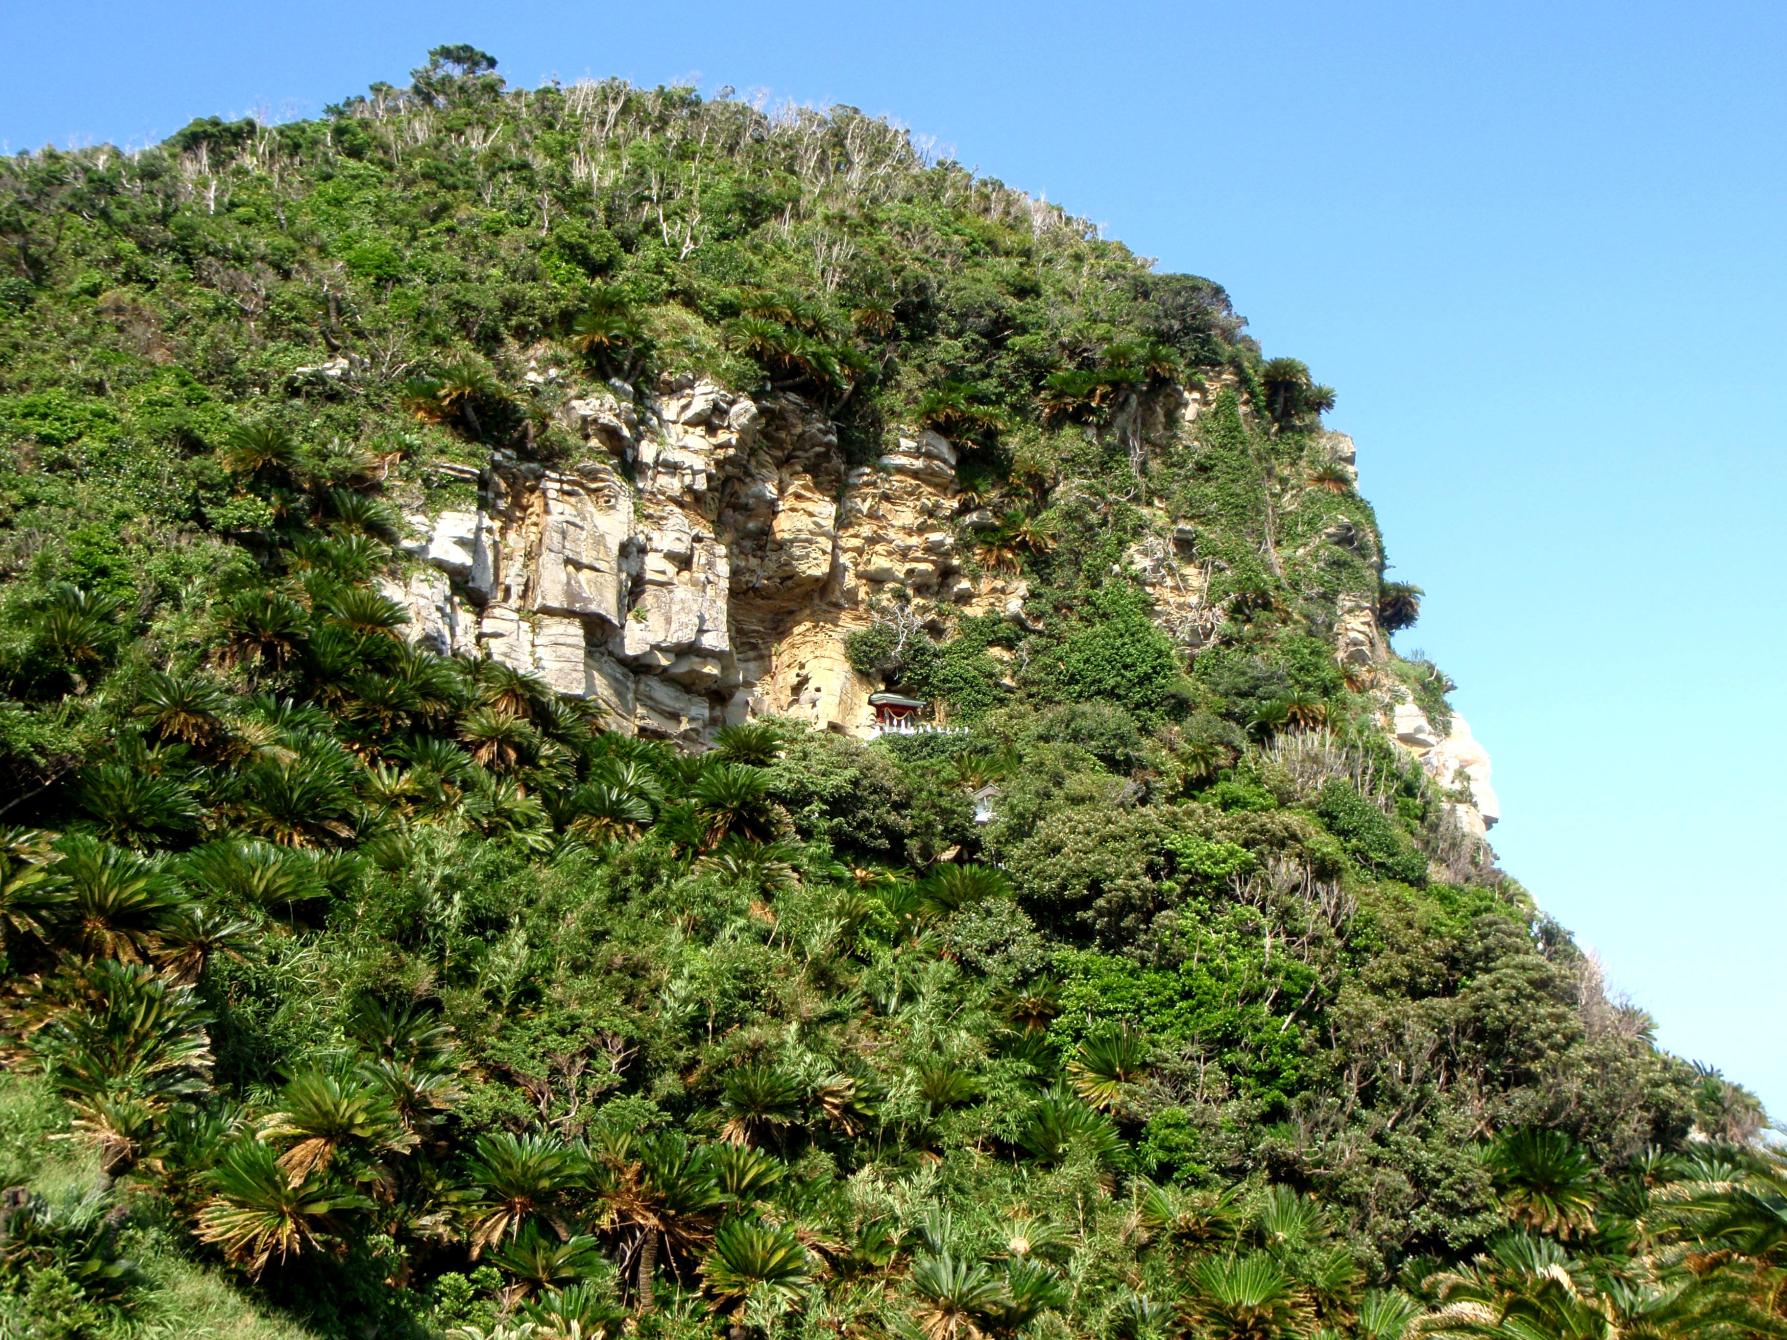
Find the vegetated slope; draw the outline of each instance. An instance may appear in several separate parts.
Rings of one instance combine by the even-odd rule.
[[[787,1335],[1764,1335],[1781,1322],[1781,1166],[1747,1143],[1762,1117],[1744,1091],[1656,1051],[1641,1012],[1604,998],[1594,966],[1445,819],[1447,800],[1382,733],[1372,687],[1333,655],[1342,601],[1366,599],[1390,627],[1411,621],[1418,592],[1386,581],[1372,513],[1323,454],[1319,417],[1332,400],[1299,363],[1263,359],[1214,284],[1154,272],[1059,211],[915,153],[897,130],[847,110],[768,117],[735,102],[618,84],[507,92],[475,51],[441,49],[413,80],[286,127],[197,122],[156,150],[32,154],[0,165],[0,822],[0,932],[6,958],[0,1120],[0,1324],[26,1335],[185,1334],[201,1311],[245,1335]],[[770,719],[724,728],[702,754],[603,729],[596,710],[498,662],[422,649],[377,583],[402,572],[401,515],[464,487],[440,463],[564,464],[586,448],[563,429],[564,386],[527,372],[545,356],[638,400],[687,373],[829,417],[852,460],[872,461],[891,433],[927,426],[958,445],[966,543],[1028,584],[1022,610],[959,620],[895,609],[851,643],[859,669],[935,699],[966,732],[860,742]],[[1209,576],[1211,626],[1165,629],[1126,552],[1150,514],[1183,520]],[[1149,407],[1191,387],[1209,403],[1180,450],[1144,449]],[[1437,673],[1392,664],[1441,715]]]

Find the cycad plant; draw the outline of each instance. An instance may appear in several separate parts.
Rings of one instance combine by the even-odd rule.
[[[1124,1025],[1104,1027],[1085,1038],[1067,1063],[1066,1072],[1071,1087],[1087,1103],[1101,1111],[1114,1113],[1126,1110],[1131,1103],[1136,1085],[1148,1072],[1154,1054],[1146,1039]]]
[[[654,1304],[657,1264],[664,1257],[692,1259],[711,1241],[715,1222],[727,1199],[719,1188],[709,1156],[673,1133],[641,1139],[636,1146],[624,1140],[602,1153],[596,1164],[593,1182],[608,1226],[620,1243],[623,1265],[630,1266],[641,1307],[649,1311]]]
[[[748,1145],[722,1143],[713,1147],[706,1158],[720,1193],[735,1206],[744,1206],[755,1202],[781,1181],[786,1170],[785,1165],[772,1154]]]
[[[219,956],[240,961],[256,941],[254,922],[213,907],[189,905],[176,910],[160,928],[161,967],[174,983],[188,985],[198,982],[208,964]]]
[[[536,1340],[618,1340],[623,1335],[628,1319],[627,1311],[615,1304],[600,1287],[580,1282],[567,1287],[548,1289],[529,1300],[520,1308],[520,1315],[527,1324],[534,1326]]]
[[[1198,1335],[1213,1340],[1288,1340],[1313,1334],[1315,1320],[1307,1300],[1281,1266],[1268,1255],[1256,1252],[1241,1256],[1210,1256],[1198,1262],[1190,1272],[1190,1289],[1184,1305],[1185,1319]]]
[[[720,762],[705,768],[693,789],[691,797],[705,830],[705,845],[711,848],[730,835],[761,841],[771,840],[782,830],[784,815],[771,795],[769,779],[763,771],[746,765]]]
[[[311,854],[282,847],[257,838],[231,838],[208,843],[183,854],[174,869],[192,886],[237,907],[290,914],[298,906],[328,897],[329,891],[320,862]]]
[[[304,471],[305,453],[288,431],[281,426],[268,421],[239,425],[227,435],[220,457],[224,469],[234,475],[249,477],[259,482],[289,484],[295,482]]]
[[[348,1212],[370,1208],[368,1199],[314,1173],[294,1184],[270,1147],[253,1138],[231,1144],[210,1176],[211,1196],[200,1209],[196,1233],[255,1279],[272,1263],[326,1248],[335,1241]]]
[[[1101,1162],[1111,1159],[1122,1146],[1121,1138],[1111,1120],[1072,1093],[1057,1090],[1043,1095],[1032,1109],[1017,1138],[1019,1147],[1039,1162],[1051,1166],[1061,1162],[1077,1150],[1082,1150]]]
[[[24,1282],[39,1272],[64,1279],[83,1300],[127,1308],[144,1277],[137,1263],[123,1253],[114,1201],[101,1193],[44,1195],[13,1188],[0,1206],[0,1276]],[[20,1334],[35,1334],[29,1323],[39,1321],[52,1328],[53,1319],[26,1317],[27,1329]]]
[[[84,835],[70,834],[61,840],[62,861],[55,867],[68,892],[72,948],[86,958],[139,962],[148,961],[159,942],[159,932],[185,904],[179,886],[162,865],[124,849]]]
[[[477,762],[499,773],[511,773],[537,755],[542,742],[538,732],[522,717],[493,706],[485,706],[473,710],[460,720],[459,736]]]
[[[600,844],[628,839],[650,824],[654,816],[650,801],[640,793],[606,781],[590,781],[577,788],[563,802],[560,818],[566,831],[584,839]]]
[[[355,829],[352,821],[354,768],[345,755],[331,750],[303,754],[289,759],[267,759],[251,765],[236,778],[236,818],[242,829],[286,847],[309,848],[351,837]]]
[[[199,676],[156,672],[148,677],[139,691],[132,715],[141,721],[152,734],[161,740],[187,744],[202,749],[217,745],[229,731],[226,721],[231,699],[220,687]]]
[[[915,1261],[908,1281],[915,1298],[913,1317],[926,1340],[979,1340],[988,1313],[1002,1302],[1000,1281],[985,1264],[943,1250]]]
[[[920,897],[928,908],[940,914],[947,914],[981,902],[1012,897],[1012,889],[1009,878],[995,867],[971,863],[957,864],[951,863],[937,866],[919,885]]]
[[[128,761],[98,763],[82,770],[76,786],[78,802],[90,817],[93,830],[108,840],[134,845],[192,830],[200,821],[200,806],[188,788],[169,776],[156,775]]]
[[[537,1219],[563,1232],[559,1211],[561,1198],[576,1183],[583,1163],[570,1147],[552,1137],[533,1134],[518,1136],[505,1131],[478,1137],[475,1153],[466,1165],[466,1180],[473,1191],[468,1206],[471,1243],[474,1255],[492,1244],[516,1237],[525,1226]]]
[[[706,1290],[727,1313],[749,1303],[753,1315],[776,1315],[798,1305],[811,1277],[806,1252],[792,1228],[733,1218],[720,1226],[700,1269]]]
[[[297,659],[310,633],[310,617],[304,605],[284,593],[251,588],[226,599],[217,614],[221,639],[217,658],[227,667],[241,665],[278,671]]]
[[[543,1234],[531,1223],[521,1233],[492,1247],[487,1258],[508,1274],[512,1282],[507,1294],[510,1303],[540,1292],[574,1286],[598,1274],[605,1264],[598,1240],[590,1234],[575,1234],[563,1239]]]
[[[772,1064],[753,1062],[735,1067],[726,1075],[718,1105],[727,1118],[721,1130],[722,1138],[734,1144],[760,1144],[777,1138],[799,1118],[803,1094],[799,1084]]]
[[[213,1062],[206,1017],[189,986],[177,985],[143,965],[101,959],[50,985],[50,994],[61,1006],[32,1040],[50,1078],[75,1109],[80,1126],[98,1144],[102,1168],[109,1173],[123,1170],[139,1157],[151,1128],[179,1103],[207,1091]]]
[[[266,1141],[290,1141],[278,1161],[293,1186],[329,1171],[339,1155],[351,1155],[370,1164],[414,1148],[418,1138],[403,1125],[386,1089],[356,1072],[309,1069],[294,1075],[278,1094],[277,1108],[262,1121],[258,1134]]]
[[[54,844],[54,834],[41,830],[12,827],[0,829],[0,949],[15,961],[20,945],[41,945],[50,939],[72,903],[64,881],[55,866],[63,857]]]
[[[365,587],[355,585],[334,590],[318,602],[319,611],[331,622],[354,634],[371,638],[399,638],[409,615],[399,603]]]
[[[1065,1306],[1069,1296],[1065,1282],[1056,1270],[1042,1262],[1031,1258],[1017,1258],[1006,1263],[996,1297],[982,1312],[985,1328],[995,1335],[1006,1336],[1017,1334],[1027,1327],[1044,1311]]]
[[[399,539],[400,529],[397,515],[389,504],[365,493],[339,487],[329,489],[322,497],[324,513],[330,528],[364,536],[390,546]]]
[[[1486,1160],[1505,1209],[1515,1222],[1536,1231],[1566,1239],[1592,1229],[1599,1177],[1592,1160],[1562,1131],[1527,1128],[1506,1133],[1489,1149]]]
[[[783,747],[783,732],[769,722],[753,721],[726,726],[717,732],[714,738],[713,756],[726,762],[759,766],[771,764],[779,755]]]

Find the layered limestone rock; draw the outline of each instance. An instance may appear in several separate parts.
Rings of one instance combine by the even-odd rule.
[[[849,668],[843,639],[887,607],[920,603],[966,612],[1021,611],[1025,587],[1016,579],[964,572],[956,513],[954,446],[932,431],[901,439],[873,465],[847,468],[831,424],[793,396],[761,404],[706,382],[688,380],[654,399],[644,415],[619,396],[604,394],[568,401],[563,420],[585,442],[588,453],[567,469],[547,470],[498,457],[482,475],[480,510],[411,518],[409,550],[422,564],[385,590],[410,611],[412,635],[443,651],[481,652],[539,676],[556,690],[596,699],[616,728],[694,742],[721,723],[773,711],[855,734],[871,726],[870,684]]]

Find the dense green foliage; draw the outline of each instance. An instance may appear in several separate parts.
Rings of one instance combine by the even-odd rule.
[[[1370,510],[1324,462],[1319,417],[1333,399],[1294,359],[1262,360],[1213,284],[1153,271],[1059,212],[914,152],[900,132],[848,110],[770,118],[736,102],[605,85],[506,92],[480,52],[451,47],[397,88],[284,127],[202,120],[143,154],[43,152],[0,167],[0,836],[0,1333],[52,1337],[151,1335],[558,1337],[710,1335],[1580,1337],[1778,1334],[1783,1314],[1787,1172],[1752,1142],[1762,1116],[1741,1089],[1656,1051],[1641,1012],[1604,999],[1593,964],[1446,821],[1445,798],[1386,742],[1331,651],[1342,596],[1411,621],[1419,591],[1387,582]],[[973,732],[861,743],[771,720],[728,728],[700,755],[606,731],[593,710],[497,663],[420,649],[376,581],[399,569],[397,509],[451,494],[430,463],[559,455],[555,384],[521,375],[542,351],[636,387],[685,370],[824,406],[864,458],[892,424],[929,424],[959,440],[984,561],[1030,578],[1031,612],[935,625],[902,608],[850,642],[857,668],[945,702]],[[1162,621],[1125,555],[1147,532],[1144,503],[1185,526],[1211,581],[1206,625]],[[1139,451],[1134,419],[1179,381],[1218,389],[1181,450]]]

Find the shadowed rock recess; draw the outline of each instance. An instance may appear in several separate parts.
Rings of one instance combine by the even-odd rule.
[[[1215,282],[1159,270],[1065,211],[929,155],[902,129],[851,110],[764,107],[612,81],[511,90],[475,48],[442,47],[410,77],[283,126],[202,118],[152,149],[29,153],[0,164],[0,1340],[142,1340],[199,1334],[273,1340],[1553,1340],[1753,1340],[1787,1328],[1786,1175],[1753,1094],[1654,1045],[1651,1021],[1495,861],[1490,760],[1411,637],[1423,592],[1393,573],[1331,392],[1296,358],[1267,356]]]

